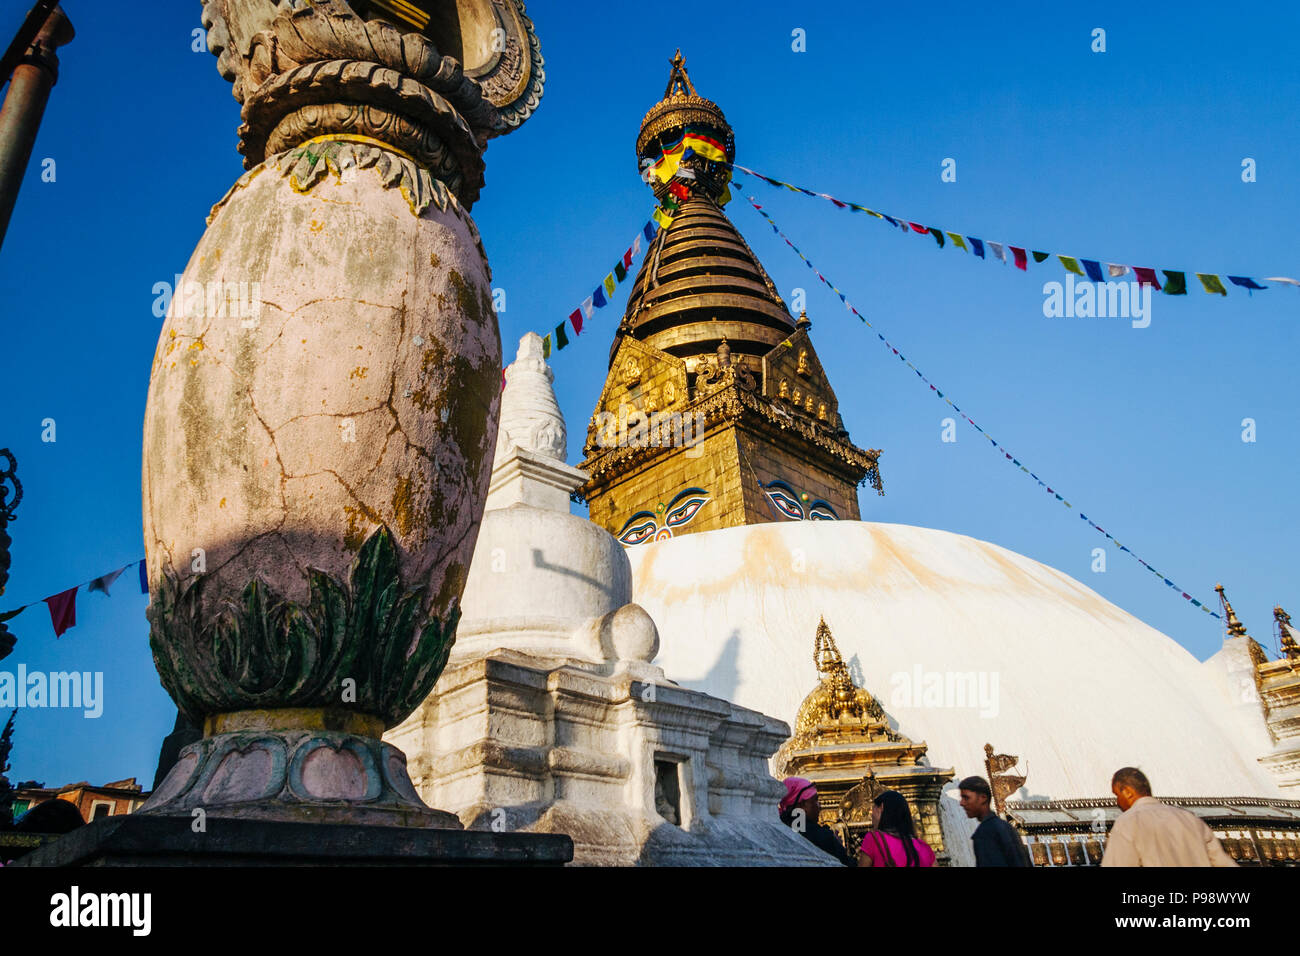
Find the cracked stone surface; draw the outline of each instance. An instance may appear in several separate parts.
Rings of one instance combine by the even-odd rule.
[[[440,617],[461,594],[481,519],[497,432],[501,352],[487,264],[469,216],[453,201],[445,212],[432,205],[416,218],[398,189],[386,189],[372,170],[351,169],[300,194],[282,176],[255,176],[222,207],[197,247],[169,311],[154,358],[145,422],[143,488],[148,574],[154,586],[165,568],[188,580],[195,549],[204,549],[210,604],[231,600],[256,576],[291,600],[306,601],[308,566],[344,577],[359,546],[382,521],[395,536],[407,585],[427,584],[427,609]],[[213,307],[212,283],[249,283],[250,315]]]

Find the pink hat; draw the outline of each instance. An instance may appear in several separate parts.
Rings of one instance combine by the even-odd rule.
[[[786,790],[786,794],[779,804],[779,811],[783,813],[788,811],[804,800],[816,795],[817,791],[815,786],[809,779],[798,777],[790,777],[783,780]]]

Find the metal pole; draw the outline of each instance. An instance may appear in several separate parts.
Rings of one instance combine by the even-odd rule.
[[[75,34],[73,26],[57,5],[49,15],[11,77],[8,91],[0,112],[0,245],[2,245],[51,89],[57,80],[59,63],[55,50],[71,41]]]

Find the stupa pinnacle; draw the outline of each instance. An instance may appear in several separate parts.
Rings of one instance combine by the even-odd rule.
[[[673,221],[650,242],[611,349],[608,378],[588,430],[583,467],[591,476],[582,489],[593,519],[629,546],[688,532],[770,521],[860,519],[856,485],[868,481],[881,492],[877,450],[863,450],[850,443],[834,393],[810,340],[811,321],[802,313],[797,323],[759,260],[724,212],[736,142],[721,107],[697,93],[680,52],[673,59],[664,97],[645,114],[635,146],[642,175],[660,200],[675,210]]]

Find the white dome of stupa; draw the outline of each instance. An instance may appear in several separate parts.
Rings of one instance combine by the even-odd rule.
[[[956,778],[984,773],[984,744],[1019,757],[1029,779],[1014,799],[1065,799],[1109,796],[1110,775],[1125,764],[1144,768],[1158,794],[1175,796],[1284,796],[1259,762],[1262,719],[1252,728],[1226,692],[1214,659],[1203,665],[1179,644],[1059,571],[990,543],[939,530],[856,521],[790,521],[696,533],[630,548],[635,600],[652,615],[663,638],[657,663],[680,683],[793,723],[801,701],[818,682],[811,654],[818,622],[823,616],[858,683],[877,698],[899,731],[928,745],[932,765],[956,768]]]

